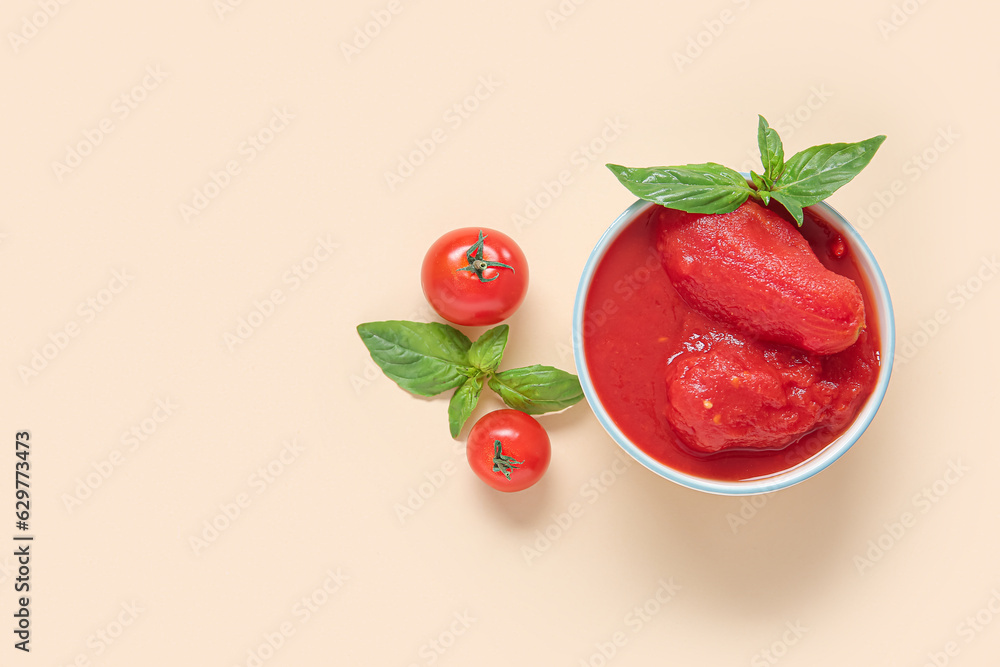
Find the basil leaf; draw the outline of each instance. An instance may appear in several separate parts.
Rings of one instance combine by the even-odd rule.
[[[758,145],[764,170],[764,179],[772,183],[781,175],[784,165],[784,156],[783,145],[777,132],[769,126],[763,116],[759,114],[758,137]]]
[[[489,378],[489,386],[498,393],[507,405],[528,414],[540,414],[563,409],[580,401],[583,396],[582,389],[577,376],[553,367],[538,365],[502,371]]]
[[[794,200],[797,205],[804,207],[822,201],[851,180],[870,162],[877,150],[885,139],[883,134],[858,143],[839,143],[818,145],[797,153],[785,163],[784,169],[772,188],[772,196],[784,204],[785,200],[779,197],[779,193]]]
[[[807,205],[803,203],[787,193],[783,192],[771,192],[769,195],[783,205],[790,215],[795,219],[797,226],[801,227],[804,221],[802,209]]]
[[[612,164],[606,165],[624,186],[639,198],[672,208],[694,213],[727,213],[735,210],[753,193],[743,176],[731,169],[715,163],[705,163],[670,167],[630,168]]]
[[[766,206],[770,203],[770,185],[765,180],[765,178],[751,171],[751,178],[757,189],[756,195],[762,202]]]
[[[492,373],[498,369],[508,339],[509,325],[504,324],[486,331],[473,343],[469,353],[469,359],[471,364],[485,373]]]
[[[469,377],[454,393],[449,403],[448,412],[450,430],[452,438],[457,438],[463,426],[470,416],[477,404],[483,387],[481,377]]]
[[[469,352],[472,344],[468,337],[453,327],[439,323],[422,323],[403,321],[386,321],[360,324],[357,328],[358,332],[371,354],[372,358],[385,374],[402,388],[412,393],[424,396],[434,396],[448,389],[459,386],[469,377],[478,373],[470,367]]]

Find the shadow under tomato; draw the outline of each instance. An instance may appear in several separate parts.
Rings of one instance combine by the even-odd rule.
[[[474,499],[489,515],[490,519],[517,528],[527,528],[533,526],[543,520],[551,499],[551,479],[548,473],[532,486],[518,492],[501,492],[477,480]]]

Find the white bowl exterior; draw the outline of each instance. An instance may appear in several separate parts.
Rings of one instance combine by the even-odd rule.
[[[894,315],[886,281],[871,251],[856,230],[834,209],[825,202],[808,207],[844,237],[853,253],[859,268],[868,280],[875,306],[880,336],[880,371],[873,391],[848,429],[814,456],[785,471],[761,478],[731,482],[708,479],[683,473],[653,458],[632,442],[617,426],[608,414],[596,393],[585,357],[582,341],[586,298],[597,266],[612,243],[629,224],[655,204],[640,199],[622,213],[602,235],[585,265],[576,296],[573,318],[574,357],[584,394],[604,429],[627,453],[644,466],[659,475],[686,487],[715,494],[735,496],[762,494],[789,487],[817,474],[843,455],[858,439],[872,421],[884,397],[892,370],[895,341]]]

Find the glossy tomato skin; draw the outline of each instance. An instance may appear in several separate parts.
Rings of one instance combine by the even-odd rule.
[[[514,409],[501,409],[487,414],[474,425],[470,432],[467,443],[467,458],[474,472],[491,487],[506,492],[520,491],[534,485],[547,470],[551,457],[550,441],[545,429],[532,417]],[[502,472],[494,471],[495,443],[499,439],[502,453],[521,464],[511,469],[509,481]]]
[[[517,244],[507,235],[493,229],[468,227],[454,230],[440,237],[427,251],[421,269],[421,284],[428,302],[441,317],[455,324],[467,326],[484,326],[496,324],[510,317],[522,303],[528,287],[528,266],[525,256]],[[505,264],[514,269],[489,267],[483,270],[483,277],[489,282],[482,282],[474,271],[459,270],[469,265],[466,253],[476,244],[481,230],[484,235],[483,260]]]

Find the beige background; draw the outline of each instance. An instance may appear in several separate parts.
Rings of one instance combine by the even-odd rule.
[[[0,505],[9,521],[0,531],[0,664],[76,665],[695,665],[994,664],[1000,649],[1000,539],[997,535],[998,308],[996,190],[997,8],[985,3],[746,0],[700,3],[626,2],[300,1],[74,2],[11,0],[0,10],[2,111],[0,298],[4,312]],[[699,494],[617,462],[618,450],[585,405],[542,419],[554,442],[553,466],[538,487],[510,497],[489,490],[468,471],[461,443],[448,438],[445,400],[416,400],[376,373],[353,328],[364,320],[431,317],[417,281],[422,252],[440,234],[459,225],[491,226],[516,236],[532,266],[527,302],[513,318],[507,366],[546,363],[572,369],[570,321],[578,274],[599,234],[633,199],[602,166],[718,161],[745,169],[754,155],[757,112],[770,118],[791,153],[816,143],[889,135],[872,166],[830,201],[864,231],[890,282],[902,350],[883,408],[859,445],[830,469],[792,490],[750,501]],[[13,650],[13,434],[26,428],[32,433],[32,654]],[[384,176],[433,135],[435,150],[392,189]],[[235,345],[242,317],[260,325]],[[562,191],[547,200],[545,188],[565,171]],[[485,399],[477,415],[499,406]]]

